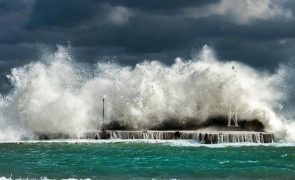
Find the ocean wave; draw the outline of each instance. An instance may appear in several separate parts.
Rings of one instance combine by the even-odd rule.
[[[133,67],[122,66],[112,62],[99,62],[95,65],[87,65],[76,62],[69,48],[59,46],[57,51],[51,54],[47,54],[38,61],[32,62],[21,67],[13,68],[8,76],[13,88],[7,95],[0,95],[0,140],[18,140],[29,135],[34,132],[62,132],[79,136],[86,132],[101,129],[103,124],[111,124],[115,122],[122,126],[132,129],[151,129],[168,120],[175,120],[183,124],[193,122],[197,124],[202,123],[211,117],[221,115],[225,116],[229,115],[229,109],[234,108],[240,119],[259,119],[264,125],[266,130],[274,133],[276,138],[285,140],[289,142],[295,142],[294,121],[285,118],[286,112],[282,113],[283,106],[282,101],[289,99],[290,95],[289,91],[294,89],[292,85],[294,81],[294,66],[281,66],[273,73],[261,71],[236,61],[222,61],[217,58],[213,49],[206,45],[191,61],[177,58],[173,64],[168,66],[158,61],[147,61],[137,64]],[[103,107],[105,111],[103,118],[102,115]],[[105,106],[103,106],[103,98],[105,99]]]

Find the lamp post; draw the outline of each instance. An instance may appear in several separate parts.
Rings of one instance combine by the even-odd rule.
[[[102,125],[103,127],[105,116],[105,100],[106,96],[104,94],[103,99],[103,104],[102,117]]]
[[[238,124],[238,108],[236,104],[234,107],[234,109],[232,109],[232,103],[230,102],[229,108],[228,121],[228,125],[226,125],[230,127],[231,125],[231,121],[234,120],[234,126],[236,127],[240,126]],[[235,77],[234,80],[237,80],[237,71],[234,66],[232,66],[232,70],[233,70],[235,76],[233,77]],[[231,98],[235,98],[237,97],[233,97]]]

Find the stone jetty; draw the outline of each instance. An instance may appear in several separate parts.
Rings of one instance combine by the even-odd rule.
[[[139,131],[130,131],[105,130],[101,131],[93,132],[88,132],[81,135],[80,136],[63,133],[47,133],[35,132],[35,139],[42,140],[68,139],[121,139],[127,140],[136,139],[141,139],[168,140],[179,139],[190,140],[194,140],[198,143],[205,144],[230,143],[270,143],[274,142],[274,137],[272,133],[266,132],[242,131],[145,131],[147,130]]]

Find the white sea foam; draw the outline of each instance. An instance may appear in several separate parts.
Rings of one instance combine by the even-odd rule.
[[[281,102],[288,99],[289,86],[285,80],[287,76],[292,81],[294,76],[289,76],[290,66],[280,66],[276,73],[261,72],[236,61],[220,61],[216,58],[212,49],[206,45],[194,59],[185,61],[178,57],[171,66],[164,65],[157,61],[138,63],[134,68],[119,65],[115,63],[97,63],[94,69],[77,63],[73,59],[68,48],[59,46],[55,53],[45,56],[39,61],[33,62],[22,67],[13,68],[8,76],[13,86],[13,90],[6,96],[0,96],[0,140],[4,141],[13,140],[18,140],[25,136],[29,136],[33,131],[50,132],[83,133],[83,132],[95,130],[101,126],[102,118],[102,97],[106,98],[106,104],[105,122],[116,120],[135,129],[147,129],[166,119],[176,119],[183,121],[194,119],[201,122],[214,115],[228,115],[229,105],[237,105],[239,117],[245,119],[259,118],[265,124],[266,130],[274,133],[276,138],[295,143],[295,122],[287,119],[280,111],[282,107]]]
[[[288,156],[288,154],[287,153],[282,155],[279,157],[284,158]]]
[[[10,144],[12,143],[21,145],[26,144],[44,143],[47,144],[54,144],[59,143],[57,144],[63,143],[76,145],[83,144],[124,144],[131,144],[129,145],[141,143],[150,144],[157,144],[166,146],[183,147],[202,147],[215,148],[236,147],[254,146],[277,147],[295,147],[295,143],[266,143],[268,144],[262,143],[231,143],[209,144],[201,144],[197,142],[194,140],[162,140],[140,139],[133,139],[125,140],[121,139],[103,140],[98,140],[78,139],[74,139],[70,140],[66,139],[62,139],[58,140],[51,140],[41,141],[37,140],[17,141],[3,141],[0,143],[4,144],[8,143]]]
[[[34,178],[18,178],[6,177],[2,176],[1,178],[0,176],[0,180],[38,180],[36,179],[45,180],[53,180],[55,179],[50,179],[46,177]],[[90,178],[82,179],[70,178],[66,178],[68,179],[61,179],[64,180],[91,180]]]

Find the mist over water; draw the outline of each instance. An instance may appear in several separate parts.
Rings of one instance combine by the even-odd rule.
[[[214,50],[206,45],[193,60],[184,60],[178,57],[170,67],[157,61],[143,62],[132,67],[122,66],[112,62],[108,63],[98,62],[94,67],[76,62],[72,56],[69,48],[60,46],[57,51],[52,54],[45,55],[38,61],[11,70],[10,79],[13,89],[9,94],[0,96],[0,140],[11,140],[30,135],[33,131],[50,132],[62,132],[80,134],[84,132],[96,130],[102,126],[102,100],[105,96],[105,123],[116,121],[133,129],[148,129],[168,119],[176,119],[183,122],[193,119],[195,121],[202,122],[213,116],[227,115],[230,106],[237,106],[240,119],[258,119],[263,122],[267,131],[273,132],[278,139],[295,142],[295,131],[294,113],[290,107],[294,99],[292,95],[294,83],[294,64],[282,65],[273,73],[258,71],[246,65],[236,61],[221,61],[216,58]]]

